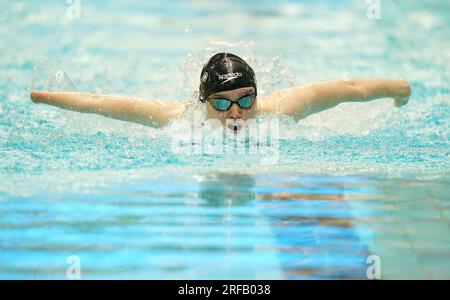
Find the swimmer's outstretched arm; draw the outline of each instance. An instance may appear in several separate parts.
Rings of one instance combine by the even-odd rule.
[[[394,105],[398,107],[404,105],[408,102],[411,90],[407,81],[402,79],[398,80],[375,78],[358,78],[360,79],[337,80],[303,86],[278,91],[265,97],[261,103],[260,107],[262,112],[276,112],[294,116],[296,120],[307,117],[307,116],[333,107],[341,103],[348,102],[364,102],[382,98],[394,98]]]
[[[167,123],[170,119],[175,118],[181,115],[185,108],[183,103],[176,101],[163,101],[147,100],[135,98],[97,95],[87,93],[71,92],[54,92],[32,91],[30,97],[34,103],[43,103],[74,111],[86,113],[95,113],[107,117],[154,127],[162,126]]]

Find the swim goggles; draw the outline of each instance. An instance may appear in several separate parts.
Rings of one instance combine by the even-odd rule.
[[[210,98],[208,99],[213,107],[217,110],[220,111],[225,111],[229,110],[233,103],[237,103],[238,106],[243,109],[247,109],[251,107],[256,97],[256,94],[252,94],[250,95],[246,95],[234,101],[224,98]]]

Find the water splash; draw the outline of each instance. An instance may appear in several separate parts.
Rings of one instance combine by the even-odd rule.
[[[76,91],[76,88],[67,74],[61,68],[48,58],[44,57],[39,60],[34,64],[33,69],[33,79],[31,85],[30,90],[57,91]]]

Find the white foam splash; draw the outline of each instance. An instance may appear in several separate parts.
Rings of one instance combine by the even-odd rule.
[[[76,90],[75,86],[65,71],[64,71],[52,61],[44,56],[36,62],[33,67],[34,72],[30,90],[58,91],[74,91]]]

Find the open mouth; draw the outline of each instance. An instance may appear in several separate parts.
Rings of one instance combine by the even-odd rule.
[[[243,126],[243,120],[233,120],[229,122],[227,122],[227,128],[235,132],[235,133],[239,131]]]

